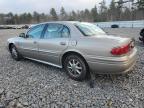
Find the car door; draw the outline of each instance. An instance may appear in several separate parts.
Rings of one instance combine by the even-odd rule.
[[[39,58],[38,57],[38,40],[40,39],[45,26],[44,24],[40,24],[42,25],[38,25],[32,28],[27,32],[26,37],[27,38],[23,38],[23,40],[21,40],[20,44],[21,50],[21,54],[22,52],[23,56],[35,59]]]
[[[44,34],[43,37],[43,39],[40,39],[39,44],[39,56],[41,60],[57,65],[60,65],[60,56],[64,50],[68,47],[69,39],[70,35],[70,31],[68,27],[64,25],[60,24],[53,23],[55,24],[49,23],[51,24],[48,24]]]

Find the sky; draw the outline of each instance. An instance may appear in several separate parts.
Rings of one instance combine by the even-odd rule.
[[[49,13],[49,12],[51,8],[55,8],[58,13],[60,9],[63,6],[67,12],[74,10],[84,10],[86,8],[90,9],[94,7],[94,5],[100,6],[99,5],[99,3],[103,0],[0,0],[0,13],[6,13],[11,12],[16,13],[20,14],[18,13],[31,12],[36,11],[40,13]],[[112,0],[106,0],[108,2]]]

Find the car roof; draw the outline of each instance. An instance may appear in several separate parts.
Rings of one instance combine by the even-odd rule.
[[[80,21],[48,21],[50,22],[45,22],[41,24],[52,23],[62,23],[63,24],[67,23],[71,24],[69,23],[73,24],[78,22]]]
[[[67,25],[77,23],[80,21],[48,21],[50,22],[46,22],[35,24],[31,25],[30,28],[38,25],[43,24],[53,23],[66,24],[66,25],[69,24]]]

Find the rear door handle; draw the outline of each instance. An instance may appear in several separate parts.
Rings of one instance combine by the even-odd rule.
[[[60,42],[60,45],[66,45],[66,43],[64,42]]]

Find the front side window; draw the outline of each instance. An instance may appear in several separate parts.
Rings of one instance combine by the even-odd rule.
[[[49,24],[44,35],[45,40],[46,39],[51,38],[64,38],[69,37],[69,33],[70,35],[69,30],[66,26],[59,24]]]
[[[101,29],[95,25],[94,24],[86,23],[76,23],[75,25],[81,33],[85,36],[90,36],[101,35],[105,35],[106,33]]]
[[[28,38],[34,38],[39,39],[41,37],[43,30],[45,26],[44,24],[40,25],[39,25],[32,28],[30,30],[27,34]]]

